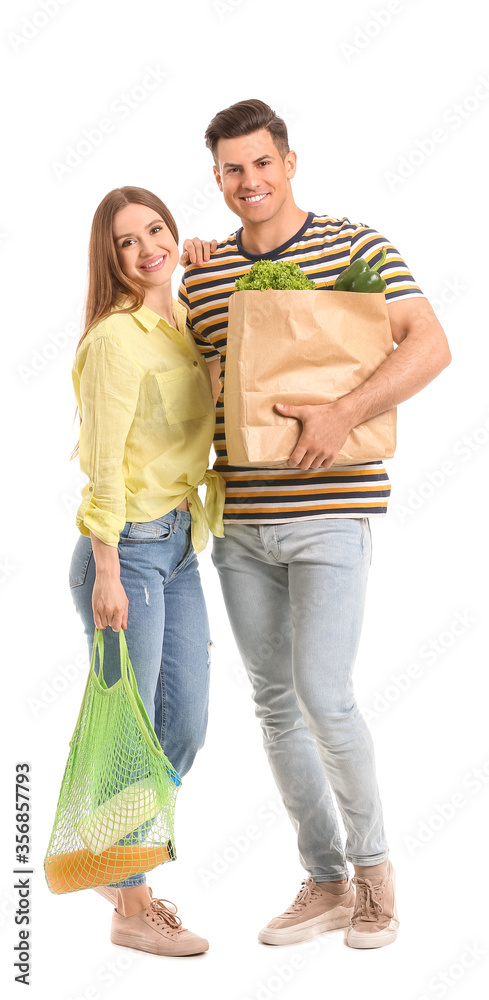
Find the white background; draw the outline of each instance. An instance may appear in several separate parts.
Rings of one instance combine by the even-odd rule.
[[[487,737],[487,472],[489,412],[487,397],[487,140],[489,117],[489,66],[486,7],[482,0],[414,0],[388,4],[240,0],[132,3],[122,0],[50,0],[43,19],[40,0],[3,4],[1,39],[3,132],[0,262],[3,290],[1,599],[4,616],[2,746],[4,781],[0,891],[0,940],[4,996],[16,998],[22,987],[13,980],[14,917],[14,768],[17,760],[31,761],[33,798],[32,997],[70,1000],[157,995],[235,1000],[353,995],[380,1000],[483,996],[488,974],[489,939],[484,885],[489,771]],[[225,206],[213,181],[211,156],[202,143],[205,128],[216,111],[251,96],[263,99],[285,117],[299,161],[294,193],[300,208],[365,222],[393,240],[436,309],[450,341],[454,362],[425,392],[399,407],[398,453],[388,467],[394,485],[388,518],[373,520],[374,551],[363,635],[356,667],[357,698],[371,720],[388,836],[397,873],[401,931],[393,947],[362,953],[345,947],[341,930],[306,944],[276,950],[257,944],[257,930],[291,901],[302,879],[294,835],[268,770],[248,686],[226,619],[209,548],[200,559],[214,642],[209,737],[180,793],[177,822],[178,861],[150,875],[153,891],[176,901],[186,925],[211,940],[210,953],[199,958],[165,959],[113,947],[109,941],[110,905],[91,891],[55,898],[46,887],[42,865],[88,665],[82,630],[68,590],[67,570],[77,535],[74,519],[82,479],[68,457],[76,438],[71,371],[85,286],[89,228],[95,208],[108,189],[129,183],[153,189],[174,211],[182,239],[195,234],[221,239],[241,225]],[[153,91],[140,91],[149,66],[163,78]],[[97,144],[87,142],[104,118],[114,125]],[[63,172],[59,166],[81,141],[79,162]],[[406,177],[396,180],[402,156]]]

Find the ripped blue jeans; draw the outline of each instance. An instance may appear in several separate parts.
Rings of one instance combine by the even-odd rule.
[[[197,751],[203,746],[207,726],[210,652],[209,626],[196,555],[190,538],[190,513],[176,509],[155,520],[143,523],[127,522],[121,532],[118,546],[121,580],[129,602],[126,640],[140,695],[164,752],[181,777],[190,769]],[[76,609],[82,619],[91,657],[94,632],[92,594],[95,578],[95,562],[90,538],[80,535],[74,550],[69,571],[69,582]],[[109,626],[104,633],[104,677],[109,687],[120,678],[119,637]],[[138,874],[118,883],[119,888],[145,883],[145,874]]]

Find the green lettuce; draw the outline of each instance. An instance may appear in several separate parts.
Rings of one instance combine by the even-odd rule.
[[[256,290],[277,289],[282,290],[315,289],[315,282],[307,278],[297,263],[282,261],[276,262],[269,260],[258,260],[251,268],[249,272],[236,280],[236,290]]]

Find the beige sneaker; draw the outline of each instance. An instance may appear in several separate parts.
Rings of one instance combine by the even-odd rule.
[[[261,943],[279,945],[296,943],[310,938],[327,931],[348,926],[354,909],[354,891],[349,881],[345,885],[345,891],[339,895],[327,890],[328,882],[316,882],[311,878],[307,878],[290,907],[281,915],[273,919],[258,933],[258,939]]]
[[[383,878],[375,877],[371,880],[354,876],[353,881],[356,887],[356,901],[351,923],[346,935],[346,942],[350,947],[361,948],[375,948],[387,945],[395,941],[399,925],[394,894],[394,870],[389,860],[387,875]]]
[[[148,907],[129,917],[124,917],[115,909],[113,913],[110,939],[114,944],[160,955],[173,956],[185,956],[203,953],[208,950],[209,944],[207,940],[196,935],[182,927],[180,918],[176,916],[176,907],[167,900],[158,899],[153,897]]]

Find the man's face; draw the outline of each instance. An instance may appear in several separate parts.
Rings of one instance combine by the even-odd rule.
[[[291,195],[290,180],[294,176],[296,167],[296,153],[288,152],[283,160],[267,129],[263,129],[250,134],[230,139],[220,139],[217,148],[218,165],[214,167],[214,173],[219,187],[229,208],[240,217],[243,222],[256,223],[270,220],[277,214]]]

